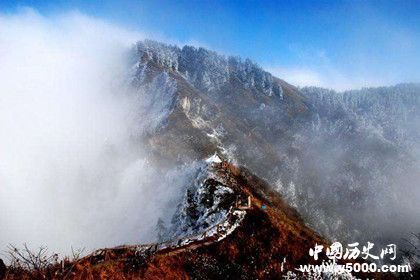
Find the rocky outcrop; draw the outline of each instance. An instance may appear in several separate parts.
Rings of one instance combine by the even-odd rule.
[[[7,267],[5,265],[2,259],[0,259],[0,280],[4,279],[6,275],[7,271]]]

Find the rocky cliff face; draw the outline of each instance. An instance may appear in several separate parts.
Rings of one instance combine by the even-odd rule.
[[[248,60],[223,56],[202,48],[170,46],[152,41],[142,41],[137,44],[132,54],[134,63],[132,82],[138,89],[156,83],[161,84],[156,91],[149,91],[151,104],[167,104],[156,109],[160,122],[150,133],[148,142],[152,150],[163,158],[176,162],[185,162],[203,158],[218,152],[231,161],[245,166],[271,183],[294,206],[302,213],[308,223],[331,238],[350,240],[364,237],[393,240],[401,238],[394,231],[395,225],[388,222],[390,217],[400,222],[399,226],[417,230],[419,226],[414,215],[419,194],[415,186],[418,181],[419,137],[419,86],[409,84],[386,88],[367,89],[341,93],[315,88],[298,89],[273,76]]]

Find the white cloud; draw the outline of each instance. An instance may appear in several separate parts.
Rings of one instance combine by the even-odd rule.
[[[266,70],[275,76],[284,80],[296,86],[302,87],[309,86],[314,86],[333,89],[339,91],[354,89],[359,89],[365,87],[372,87],[392,85],[398,82],[390,79],[369,77],[367,76],[364,77],[358,74],[342,72],[330,66],[322,65],[325,66],[315,70],[309,67],[289,67],[267,66]]]
[[[131,102],[124,86],[124,77],[128,68],[125,59],[127,47],[144,36],[141,32],[132,32],[97,19],[73,12],[46,18],[30,8],[13,15],[0,15],[0,156],[0,252],[9,243],[20,245],[26,241],[31,247],[46,245],[55,251],[68,252],[70,246],[92,248],[132,242],[146,241],[153,238],[151,233],[158,216],[165,214],[165,205],[175,196],[181,183],[167,183],[166,179],[146,155],[141,142],[132,141],[132,130],[137,124],[132,111],[141,108],[138,97],[135,102]]]

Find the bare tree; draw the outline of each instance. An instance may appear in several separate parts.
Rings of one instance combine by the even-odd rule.
[[[80,259],[84,251],[84,248],[75,250],[72,247],[72,256],[70,257],[65,257],[61,262],[61,271],[62,279],[67,279],[70,277],[73,270],[76,264]]]
[[[44,270],[49,267],[58,263],[58,254],[48,254],[48,247],[41,247],[36,251],[31,251],[25,243],[22,249],[17,248],[13,245],[9,244],[8,247],[8,251],[11,267],[25,269],[31,271],[31,270],[40,271]]]
[[[9,256],[10,265],[9,267],[12,272],[16,274],[26,274],[36,278],[43,279],[47,278],[50,279],[69,279],[76,264],[80,259],[84,249],[74,250],[72,247],[72,254],[60,260],[58,254],[49,254],[47,247],[41,247],[35,251],[31,250],[25,243],[22,249],[10,244],[7,252]]]

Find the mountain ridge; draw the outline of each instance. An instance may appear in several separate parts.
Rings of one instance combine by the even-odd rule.
[[[175,162],[185,162],[202,159],[216,152],[221,154],[232,162],[245,166],[267,181],[286,197],[287,201],[298,209],[309,224],[330,238],[348,240],[352,237],[375,236],[379,237],[378,232],[384,230],[390,235],[384,240],[400,239],[386,220],[385,216],[394,215],[403,223],[408,223],[413,230],[418,226],[411,216],[407,222],[403,217],[408,210],[398,204],[398,196],[403,194],[412,213],[415,208],[415,201],[419,196],[415,189],[416,174],[418,169],[420,109],[419,95],[420,89],[416,84],[404,84],[391,87],[372,88],[341,93],[319,88],[298,88],[278,79],[250,61],[226,57],[207,50],[188,46],[181,48],[151,41],[139,42],[133,50],[133,60],[137,68],[133,84],[139,86],[164,73],[177,85],[171,102],[172,106],[165,121],[156,132],[149,135],[148,142],[153,151],[167,160]]]

